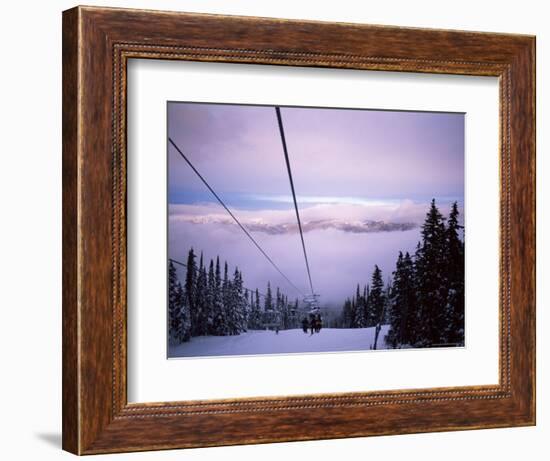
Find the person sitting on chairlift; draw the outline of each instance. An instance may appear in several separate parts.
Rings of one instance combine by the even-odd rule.
[[[320,314],[317,314],[315,320],[315,332],[318,333],[321,331],[322,325],[322,319]]]
[[[310,335],[313,335],[315,331],[316,327],[316,321],[315,314],[311,313],[309,314],[310,318],[309,322],[310,330]]]
[[[304,316],[301,323],[302,323],[302,326],[303,332],[307,334],[309,326],[309,323],[307,317]]]

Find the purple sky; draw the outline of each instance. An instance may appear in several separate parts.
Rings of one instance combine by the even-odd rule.
[[[313,284],[325,305],[336,305],[354,290],[356,283],[366,283],[376,262],[389,277],[399,250],[413,251],[419,236],[419,228],[432,196],[446,215],[451,201],[457,200],[462,210],[464,190],[464,114],[281,107],[281,111],[301,217],[306,230],[304,237],[312,271]],[[184,103],[168,103],[168,134],[288,277],[303,291],[307,291],[307,277],[290,192],[290,187],[274,107]],[[189,247],[204,251],[207,258],[219,256],[241,269],[247,286],[265,291],[267,280],[281,287],[291,298],[297,294],[277,273],[237,226],[182,158],[171,146],[168,151],[169,257],[184,259]]]

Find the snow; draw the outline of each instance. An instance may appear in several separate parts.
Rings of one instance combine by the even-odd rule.
[[[269,354],[309,353],[318,352],[345,352],[370,350],[374,342],[375,332],[375,327],[368,328],[348,329],[324,328],[318,333],[305,333],[300,329],[282,330],[277,334],[273,331],[250,331],[234,336],[208,336],[194,337],[189,342],[169,347],[169,358],[186,357],[223,356]],[[388,331],[390,325],[383,325],[378,338],[377,349],[386,349],[390,348],[384,343],[384,338]]]

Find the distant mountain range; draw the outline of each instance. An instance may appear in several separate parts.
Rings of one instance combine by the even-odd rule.
[[[302,227],[304,232],[319,230],[335,229],[351,233],[366,233],[385,232],[406,231],[418,227],[416,223],[408,222],[402,223],[370,220],[356,221],[352,221],[333,219],[321,219],[302,222]],[[269,223],[259,219],[249,219],[242,223],[252,232],[261,232],[272,235],[279,235],[299,232],[297,223]],[[206,216],[186,216],[183,220],[195,224],[209,224],[234,225],[234,221],[231,218],[217,215],[208,215]]]

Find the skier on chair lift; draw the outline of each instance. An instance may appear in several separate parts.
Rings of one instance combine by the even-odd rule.
[[[313,335],[316,330],[316,320],[315,315],[314,313],[310,313],[309,316],[310,317],[309,321],[310,331],[310,335]]]
[[[322,319],[320,314],[317,314],[315,318],[315,332],[318,333],[321,331],[322,325]]]
[[[309,326],[309,324],[308,320],[306,316],[304,316],[301,323],[302,323],[302,326],[303,332],[307,334]]]

